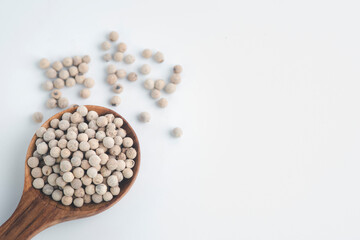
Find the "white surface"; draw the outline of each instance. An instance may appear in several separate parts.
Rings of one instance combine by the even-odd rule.
[[[88,1],[16,1],[2,0],[0,4],[0,59],[2,116],[1,114],[0,223],[4,222],[13,212],[21,195],[25,152],[31,137],[37,127],[29,118],[37,110],[45,111],[43,105],[48,95],[38,87],[45,79],[42,71],[35,66],[40,58],[45,57],[55,60],[71,55],[91,54],[93,60],[89,74],[98,81],[88,102],[77,98],[79,88],[64,92],[73,103],[106,105],[111,95],[108,87],[104,82],[104,63],[99,60],[102,53],[98,47],[110,30],[118,30],[122,41],[128,44],[130,53],[134,53],[139,59],[139,51],[146,47],[163,51],[167,59],[152,77],[166,77],[169,67],[178,63],[184,66],[183,82],[165,110],[157,109],[145,90],[140,87],[142,79],[132,84],[125,81],[123,103],[115,109],[132,123],[140,138],[142,150],[142,166],[137,182],[123,200],[110,210],[91,218],[56,225],[37,235],[34,239],[165,239],[234,239],[259,240],[360,239],[360,196],[358,187],[360,180],[360,93],[359,1],[294,1],[237,1],[233,0],[215,1]],[[141,111],[150,111],[154,119],[147,125],[138,123],[135,115]],[[177,141],[168,136],[168,131],[175,126],[182,126],[185,136]],[[45,118],[50,117],[56,111],[46,111]]]

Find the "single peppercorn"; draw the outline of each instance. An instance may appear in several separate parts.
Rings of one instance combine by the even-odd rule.
[[[162,98],[157,101],[157,105],[162,108],[164,108],[168,106],[168,102],[166,98]]]
[[[89,67],[87,63],[82,63],[78,66],[78,70],[80,73],[84,73],[83,74],[88,72],[89,68]]]
[[[110,74],[108,75],[106,80],[109,85],[114,85],[116,83],[118,79],[116,75],[114,74]]]
[[[116,69],[116,74],[117,78],[121,79],[125,78],[127,73],[126,72],[124,69],[118,69],[117,71]]]
[[[48,59],[44,58],[42,58],[39,63],[39,67],[42,69],[46,69],[50,67],[50,63]]]
[[[117,51],[123,53],[127,50],[127,45],[124,43],[122,42],[118,44],[117,47]]]
[[[63,65],[60,61],[56,61],[52,64],[52,68],[58,72],[63,68]]]
[[[127,77],[128,80],[132,82],[136,81],[138,78],[137,74],[134,72],[130,72]]]
[[[67,57],[63,59],[62,63],[64,67],[71,67],[73,64],[73,59],[71,57]]]
[[[72,87],[76,85],[76,80],[73,78],[67,78],[65,82],[66,87]]]
[[[160,79],[159,79],[157,80],[156,80],[154,84],[154,88],[158,90],[162,90],[165,86],[165,84],[166,84],[164,80]]]
[[[146,89],[150,90],[154,89],[155,84],[153,80],[151,79],[146,79],[143,84],[143,85],[145,88]]]
[[[161,96],[161,92],[157,89],[153,89],[150,93],[150,95],[153,99],[157,99]]]
[[[151,72],[151,68],[150,65],[146,64],[145,64],[141,66],[140,69],[140,73],[144,74],[142,75],[147,75]]]
[[[123,92],[123,86],[120,84],[115,84],[112,88],[112,89],[114,93],[118,93],[118,94]]]
[[[180,74],[174,73],[170,78],[170,82],[174,84],[179,84],[181,82],[181,78]]]
[[[85,55],[84,57],[83,55],[82,62],[87,63],[87,64],[91,62],[91,57],[89,55]]]
[[[41,123],[43,120],[43,114],[40,112],[35,112],[32,116],[32,117],[34,121],[34,122],[39,123]]]
[[[164,91],[169,94],[174,93],[176,90],[176,85],[172,83],[168,83],[165,87]]]
[[[109,36],[109,40],[113,42],[117,41],[119,37],[119,34],[115,31],[111,31],[113,32],[110,32]]]
[[[109,50],[111,47],[111,43],[108,41],[104,41],[101,45],[101,49],[107,51],[105,50]]]
[[[89,88],[85,88],[81,90],[80,93],[81,98],[84,98],[85,99],[90,97],[91,93],[90,89]]]
[[[119,62],[121,62],[123,59],[123,53],[121,52],[116,52],[113,57],[114,61]]]
[[[53,87],[53,82],[49,80],[48,80],[42,85],[44,90],[49,91],[51,91],[52,90],[54,86]]]
[[[150,121],[151,117],[149,113],[147,112],[141,112],[138,117],[138,119],[142,122],[146,123]]]
[[[124,61],[126,64],[130,64],[134,63],[136,59],[134,58],[136,57],[130,54],[129,54],[124,57]]]
[[[110,103],[112,106],[116,106],[120,105],[121,101],[121,98],[118,96],[113,96],[110,101]]]
[[[180,65],[175,65],[173,68],[173,72],[177,74],[180,74],[183,70],[182,66]]]
[[[58,78],[52,83],[54,83],[54,87],[58,89],[62,89],[65,85],[65,83],[63,79],[59,78]]]
[[[152,51],[149,49],[144,49],[142,52],[142,56],[147,59],[151,58],[152,54]]]
[[[60,90],[56,89],[51,92],[51,97],[55,99],[57,99],[61,98],[62,94]]]
[[[86,78],[84,82],[84,86],[87,88],[92,88],[95,84],[95,83],[94,79],[90,78]]]
[[[80,65],[82,62],[82,58],[79,56],[74,56],[73,59],[73,65],[76,66]]]
[[[69,75],[72,77],[76,77],[74,76],[78,75],[79,72],[77,67],[76,66],[72,66],[67,70],[69,71]]]
[[[174,137],[179,138],[183,135],[183,132],[181,128],[177,127],[175,128],[171,131],[171,135]]]
[[[46,104],[47,108],[52,109],[57,107],[57,100],[53,98],[51,98],[47,100]]]
[[[155,53],[153,57],[156,62],[160,63],[164,62],[164,57],[163,53],[158,51],[158,52]]]
[[[59,78],[60,78],[64,80],[67,80],[65,79],[69,78],[70,74],[69,74],[68,70],[64,69],[60,71],[59,74]]]
[[[67,108],[69,106],[69,102],[67,98],[62,97],[62,99],[61,97],[58,101],[58,107],[62,109]]]
[[[107,62],[111,61],[112,59],[112,57],[110,53],[107,53],[103,55],[103,59]]]
[[[57,73],[55,69],[51,68],[49,68],[46,72],[46,76],[51,79],[55,79],[57,77]]]

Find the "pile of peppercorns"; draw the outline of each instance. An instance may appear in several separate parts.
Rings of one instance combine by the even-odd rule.
[[[90,97],[90,89],[94,86],[95,82],[94,79],[85,76],[89,69],[89,64],[91,60],[90,56],[87,55],[82,57],[76,56],[72,58],[71,57],[67,57],[62,60],[62,62],[58,61],[53,62],[50,67],[50,61],[44,58],[40,60],[39,67],[46,70],[46,76],[52,80],[48,80],[43,84],[43,88],[47,91],[51,91],[51,97],[47,100],[46,106],[51,109],[58,107],[62,109],[69,107],[69,102],[67,98],[63,97],[60,89],[67,87],[72,87],[78,84],[82,84],[85,88],[81,90],[80,95],[82,98],[86,98]]]
[[[79,106],[75,113],[64,113],[61,118],[52,120],[48,129],[42,127],[36,131],[36,150],[33,154],[26,162],[31,169],[31,174],[33,178],[33,187],[37,189],[41,189],[44,194],[51,196],[53,200],[60,201],[64,205],[73,205],[77,207],[82,207],[84,203],[99,203],[103,201],[109,201],[121,191],[119,184],[124,178],[128,179],[132,177],[133,173],[132,169],[136,164],[135,160],[137,155],[137,151],[133,146],[134,142],[132,138],[128,136],[123,126],[123,120],[111,114],[100,116],[94,111],[90,111],[84,106]]]

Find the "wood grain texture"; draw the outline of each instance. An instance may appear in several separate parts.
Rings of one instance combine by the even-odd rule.
[[[114,197],[111,201],[98,204],[91,203],[79,208],[72,206],[65,206],[51,199],[51,196],[46,196],[39,190],[32,187],[32,183],[33,179],[30,173],[31,170],[26,163],[27,159],[31,156],[35,149],[36,134],[33,136],[28,149],[25,161],[25,179],[23,193],[20,201],[14,213],[0,228],[0,240],[17,240],[30,239],[40,232],[49,227],[62,222],[91,216],[105,211],[119,201],[129,190],[134,183],[138,174],[140,165],[140,148],[139,141],[133,129],[125,119],[117,113],[109,109],[99,106],[87,105],[87,109],[95,111],[100,115],[111,113],[123,119],[124,123],[123,127],[126,131],[128,136],[134,140],[134,147],[137,151],[137,157],[134,159],[136,163],[133,169],[134,174],[131,179],[124,179],[120,184],[120,194]],[[46,121],[42,126],[48,128],[51,120],[55,118],[60,118],[64,112],[75,112],[77,108],[70,108],[55,115]]]

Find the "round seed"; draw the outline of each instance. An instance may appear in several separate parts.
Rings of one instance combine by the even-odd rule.
[[[39,123],[41,123],[43,120],[43,114],[40,112],[35,112],[32,117],[34,121],[34,122]]]
[[[147,59],[150,58],[151,58],[152,54],[152,51],[149,49],[144,49],[142,52],[142,56]]]
[[[39,67],[42,69],[46,69],[50,67],[50,63],[48,59],[44,58],[42,58],[39,63]]]

